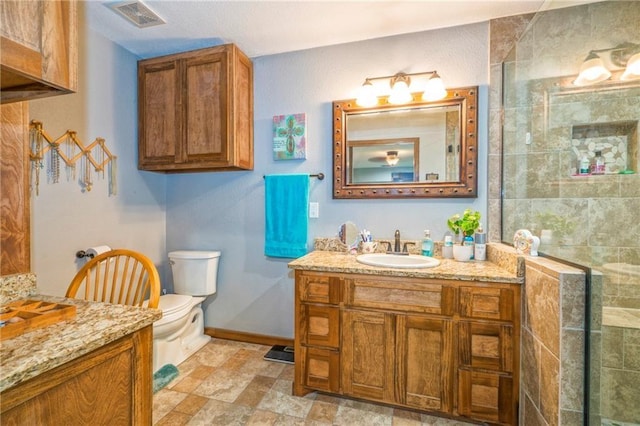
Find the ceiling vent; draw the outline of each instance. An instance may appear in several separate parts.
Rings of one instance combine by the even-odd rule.
[[[145,28],[158,25],[165,24],[165,21],[140,1],[135,0],[133,1],[126,1],[107,5],[117,13],[124,17],[139,28]]]

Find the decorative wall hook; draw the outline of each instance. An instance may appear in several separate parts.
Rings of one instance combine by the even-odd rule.
[[[97,138],[86,147],[77,137],[77,132],[69,130],[59,137],[54,139],[44,131],[42,123],[34,120],[30,124],[30,158],[33,170],[32,177],[32,186],[35,187],[36,195],[39,195],[40,171],[45,168],[47,162],[47,179],[52,183],[58,183],[60,178],[60,159],[64,162],[67,176],[67,180],[76,180],[77,163],[80,162],[80,174],[79,181],[84,190],[89,191],[93,188],[92,168],[104,179],[105,167],[109,165],[109,195],[117,195],[116,175],[117,171],[116,163],[117,158],[107,149],[104,138]]]

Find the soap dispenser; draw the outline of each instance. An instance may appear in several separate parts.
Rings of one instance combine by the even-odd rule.
[[[433,241],[430,236],[430,231],[425,229],[424,234],[424,238],[422,242],[422,255],[432,257],[433,255],[433,249],[434,245]]]
[[[474,256],[475,260],[482,260],[480,261],[486,260],[486,233],[483,231],[482,224],[480,224],[475,234]]]
[[[448,234],[450,235],[445,235],[444,240],[444,242],[442,252],[442,257],[446,259],[453,259],[453,239],[452,235]]]

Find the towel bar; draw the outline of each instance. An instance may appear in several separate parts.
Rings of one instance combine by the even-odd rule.
[[[310,174],[309,176],[313,178],[314,177],[319,179],[317,180],[324,180],[325,176],[323,173],[320,173],[316,174]],[[263,174],[263,180],[265,176]]]

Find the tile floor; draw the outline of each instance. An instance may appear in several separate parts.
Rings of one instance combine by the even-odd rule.
[[[301,397],[292,397],[291,392],[294,370],[292,365],[262,360],[270,346],[266,346],[216,339],[212,339],[210,343],[179,366],[180,375],[153,396],[153,425],[339,425],[394,426],[417,425],[464,426],[468,423],[434,417],[409,411],[314,393]]]

